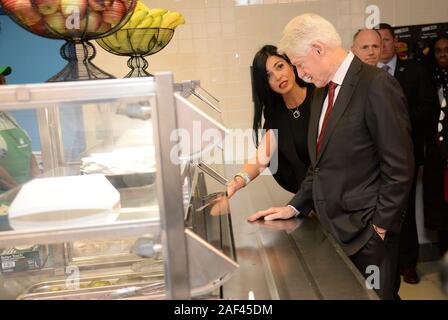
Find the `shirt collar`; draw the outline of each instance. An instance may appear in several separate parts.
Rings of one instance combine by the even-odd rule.
[[[390,67],[390,73],[393,75],[395,72],[396,67],[397,63],[397,55],[395,54],[392,59],[388,62],[386,64]],[[382,68],[385,64],[385,63],[379,62],[377,65],[377,67]]]
[[[350,66],[354,58],[354,54],[350,51],[349,50],[348,54],[334,75],[331,81],[340,86],[341,86]]]

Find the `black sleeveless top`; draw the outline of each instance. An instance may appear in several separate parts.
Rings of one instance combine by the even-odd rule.
[[[288,110],[282,99],[280,105],[273,110],[265,113],[265,120],[264,129],[277,129],[276,139],[277,141],[277,151],[272,156],[269,168],[275,179],[281,187],[290,192],[295,193],[300,189],[301,184],[305,177],[310,164],[310,160],[308,152],[307,141],[310,113],[311,104],[314,87],[307,87],[307,94],[305,100],[299,108],[300,114],[300,118],[294,118],[292,111],[296,109]]]

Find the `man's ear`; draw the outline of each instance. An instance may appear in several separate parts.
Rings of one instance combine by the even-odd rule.
[[[311,44],[311,48],[316,55],[320,56],[325,54],[325,47],[320,41],[316,41]]]

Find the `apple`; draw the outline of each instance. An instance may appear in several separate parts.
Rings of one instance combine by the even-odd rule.
[[[41,21],[30,26],[29,27],[30,30],[34,33],[40,35],[50,35],[52,34],[46,25],[43,19],[42,21]]]
[[[19,21],[28,26],[36,23],[40,21],[42,17],[37,10],[33,6],[30,0],[5,0],[1,2],[6,12],[13,14]]]
[[[35,8],[31,7],[24,9],[19,13],[21,17],[21,20],[28,26],[36,23],[42,20],[42,17],[40,13]]]
[[[93,11],[91,11],[87,17],[87,24],[86,29],[85,29],[87,33],[93,33],[98,30],[98,29],[101,25],[102,21],[102,16],[100,13]]]
[[[37,7],[39,12],[44,15],[53,14],[59,9],[60,5],[60,0],[34,0],[34,2]]]
[[[71,36],[80,37],[84,35],[85,34],[89,34],[93,33],[100,27],[102,20],[101,21],[102,17],[101,14],[97,12],[91,11],[90,13],[81,19],[79,24],[79,28],[69,29],[69,30],[68,34]]]
[[[124,4],[127,9],[128,9],[130,8],[132,4],[132,0],[121,0]],[[135,1],[135,5],[136,3],[138,1]]]
[[[108,23],[103,21],[100,26],[96,31],[98,34],[102,34],[107,32],[111,29],[111,25]]]
[[[104,11],[106,8],[105,1],[103,0],[88,0],[88,4],[91,9],[91,10],[98,11]]]
[[[18,1],[12,0],[4,0],[2,1],[1,2],[2,6],[5,10],[5,11],[10,13],[14,13],[16,6],[16,2]]]
[[[126,13],[126,8],[123,3],[119,0],[114,0],[113,4],[107,9],[103,12],[103,20],[108,23],[109,23],[113,26],[117,25],[124,17]]]
[[[104,0],[104,4],[106,8],[107,8],[111,7],[114,1],[115,0]]]
[[[70,16],[78,12],[79,12],[79,17],[81,18],[85,16],[87,8],[87,0],[60,0],[61,2],[60,1],[61,12],[66,16]]]
[[[67,31],[66,26],[66,19],[60,12],[56,12],[56,13],[49,15],[44,16],[44,19],[49,29],[50,30],[56,33],[65,35]]]

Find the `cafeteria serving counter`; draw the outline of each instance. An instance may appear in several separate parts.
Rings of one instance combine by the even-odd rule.
[[[271,206],[282,206],[291,195],[280,189],[272,178],[268,176],[260,176],[249,185],[235,194],[230,201],[234,239],[237,259],[240,267],[224,286],[223,299],[245,299],[252,297],[258,300],[264,299],[268,300],[301,299],[312,300],[337,299],[375,300],[379,298],[374,291],[366,288],[364,278],[337,244],[321,227],[317,218],[312,215],[308,218],[266,222],[260,220],[254,223],[247,222],[246,217],[259,210],[267,209]],[[238,168],[230,168],[227,172],[228,178],[237,172]]]

